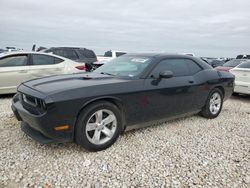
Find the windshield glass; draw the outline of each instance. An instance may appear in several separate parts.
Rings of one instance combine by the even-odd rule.
[[[246,68],[250,69],[250,61],[242,63],[236,67],[240,68]]]
[[[147,57],[137,56],[121,56],[121,57],[114,59],[110,61],[94,71],[95,72],[103,74],[106,74],[118,76],[133,77],[137,76],[144,71],[151,61],[151,58]]]
[[[235,67],[241,63],[245,61],[243,60],[241,60],[237,59],[239,60],[234,59],[236,60],[231,60],[224,64],[222,65],[225,67]]]

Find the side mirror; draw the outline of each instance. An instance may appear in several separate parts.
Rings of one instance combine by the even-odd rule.
[[[173,72],[171,71],[161,71],[159,75],[160,78],[169,78],[173,77]]]

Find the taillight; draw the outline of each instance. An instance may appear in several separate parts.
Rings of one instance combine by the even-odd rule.
[[[86,70],[86,67],[82,65],[80,66],[74,67],[77,68],[79,70]]]

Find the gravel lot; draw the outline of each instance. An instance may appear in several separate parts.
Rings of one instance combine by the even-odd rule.
[[[47,185],[53,187],[171,187],[250,187],[250,97],[233,97],[224,104],[224,108],[220,116],[213,120],[208,120],[198,116],[194,116],[180,119],[169,122],[165,125],[161,125],[128,132],[121,136],[114,146],[104,151],[96,153],[88,152],[72,143],[60,144],[41,145],[32,140],[22,133],[20,129],[19,124],[12,115],[10,107],[10,96],[0,97],[0,187],[42,187]]]

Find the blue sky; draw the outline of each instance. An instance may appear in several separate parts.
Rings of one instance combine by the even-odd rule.
[[[242,53],[246,53],[250,54],[250,0],[244,0],[231,1],[227,0],[149,0],[130,0],[126,1],[120,0],[45,0],[41,1],[27,0],[0,0],[0,47],[13,46],[30,50],[33,44],[46,47],[57,46],[79,46],[93,49],[97,54],[101,54],[110,49],[123,50],[130,52],[189,52],[194,53],[198,56],[213,56],[217,57],[224,56],[234,57],[238,54]]]

